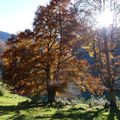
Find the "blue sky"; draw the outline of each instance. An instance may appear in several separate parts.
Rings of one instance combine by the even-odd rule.
[[[23,30],[27,28],[32,28],[32,24],[34,17],[34,13],[39,5],[42,4],[40,5],[44,5],[50,0],[0,0],[0,31],[3,31],[11,33],[16,33]]]

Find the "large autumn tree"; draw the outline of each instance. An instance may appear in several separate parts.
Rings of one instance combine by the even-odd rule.
[[[77,12],[76,8],[71,5],[69,0],[63,1],[59,1],[53,0],[46,6],[39,6],[36,12],[34,21],[33,25],[34,31],[27,30],[16,35],[11,38],[8,42],[8,48],[3,55],[4,64],[5,70],[5,82],[9,85],[13,86],[15,92],[22,94],[26,94],[30,93],[35,94],[41,94],[44,90],[47,94],[48,102],[52,103],[55,99],[56,93],[64,91],[68,83],[73,82],[78,85],[79,85],[81,89],[87,89],[94,93],[96,91],[101,92],[101,87],[102,85],[99,80],[91,75],[88,69],[88,65],[86,61],[78,59],[76,49],[79,48],[87,42],[88,42],[88,38],[91,39],[90,28],[89,24],[85,23],[85,19],[82,20],[82,17],[77,17]]]
[[[2,56],[3,57],[4,67],[3,82],[4,82],[11,86],[14,86],[14,92],[17,92],[23,94],[27,93],[29,90],[29,93],[35,88],[37,89],[37,86],[35,87],[32,87],[34,83],[34,81],[33,80],[35,75],[33,74],[35,70],[35,66],[32,65],[34,57],[36,57],[36,53],[34,49],[33,50],[34,45],[33,41],[31,37],[33,36],[33,32],[32,32],[29,30],[25,30],[25,32],[21,32],[16,35],[13,35],[7,42],[7,46],[6,50]],[[26,82],[29,85],[27,86],[26,87]],[[37,85],[37,83],[35,84]]]
[[[54,1],[54,0],[50,2],[50,4],[46,7],[39,7],[36,13],[34,24],[35,37],[37,41],[43,44],[43,45],[42,49],[46,52],[42,54],[46,54],[45,56],[47,61],[46,62],[45,66],[46,70],[46,80],[48,95],[55,97],[55,93],[58,88],[63,89],[63,85],[66,85],[72,80],[80,81],[81,79],[80,72],[81,72],[82,72],[82,68],[81,70],[77,68],[77,65],[81,66],[81,64],[77,57],[75,50],[80,47],[85,43],[88,38],[90,39],[89,31],[88,29],[87,22],[85,25],[85,21],[82,22],[77,19],[77,12],[75,8],[70,6],[70,5],[69,1]],[[88,77],[88,81],[92,81],[89,78],[91,77]],[[87,67],[87,64],[82,64]],[[50,58],[52,58],[52,63],[50,59]],[[51,57],[54,56],[53,58]]]

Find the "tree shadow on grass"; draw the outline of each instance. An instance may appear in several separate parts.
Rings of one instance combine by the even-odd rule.
[[[72,111],[70,112],[66,115],[62,113],[55,113],[52,118],[51,120],[54,119],[58,119],[63,118],[68,119],[66,118],[70,119],[68,118],[75,120],[80,120],[78,119],[83,120],[92,120],[98,116],[104,109],[100,109],[96,111],[92,111],[82,112]]]
[[[120,120],[120,110],[117,108],[110,108],[109,113],[107,120],[115,120],[115,116],[117,120]]]
[[[20,114],[20,110],[26,110],[26,109],[29,109],[29,108],[36,107],[36,106],[21,106],[20,108],[19,106],[14,106],[13,104],[12,106],[0,106],[0,115],[8,115],[8,114],[11,114],[11,117],[9,119],[12,119],[12,120],[25,120],[25,118],[30,116],[27,116],[23,114]],[[13,112],[12,114],[10,112]],[[38,106],[37,107],[38,107]],[[13,115],[14,114],[14,115]]]
[[[14,105],[10,106],[0,106],[0,115],[5,115],[6,113],[6,115],[11,113],[9,112],[14,112],[15,114],[11,117],[8,119],[19,120],[24,120],[25,115],[21,115],[19,110],[18,107],[19,106],[15,106]]]
[[[77,111],[81,110],[82,111],[86,109],[81,107],[79,108],[70,108],[68,111],[68,112],[73,111]]]
[[[51,120],[56,119],[66,119],[81,120],[93,120],[93,119],[98,117],[99,115],[100,113],[101,115],[101,111],[102,112],[106,109],[100,109],[96,111],[89,111],[85,112],[84,110],[86,109],[76,108],[78,109],[70,109],[67,111],[57,111],[52,117],[48,116],[36,116],[36,119],[40,119],[51,118]]]
[[[44,106],[45,108],[45,105],[41,103],[42,104],[29,104],[18,106],[20,105],[16,106],[18,105],[14,106],[16,105],[7,106],[3,105],[5,106],[1,105],[0,108],[0,116],[3,115],[7,115],[11,113],[9,112],[13,112],[15,114],[11,117],[10,118],[10,119],[17,120],[24,120],[25,117],[30,117],[28,116],[27,116],[20,114],[20,110],[25,110],[30,108],[41,107],[43,108]],[[50,107],[48,106],[46,106],[46,107]]]
[[[25,106],[15,106],[15,105],[11,105],[11,106],[2,106],[2,105],[0,106],[0,115],[2,114],[3,115],[3,114],[8,114],[9,112],[15,112],[20,110],[25,110],[25,109],[28,109],[33,107],[36,107],[36,106],[27,106],[26,104]],[[37,106],[38,107],[38,106]]]
[[[15,111],[17,108],[18,107],[13,105],[11,106],[0,106],[0,114],[6,114],[10,112]]]
[[[81,120],[93,120],[93,119],[98,117],[101,114],[106,111],[106,109],[102,108],[104,109],[89,110],[89,111],[83,108],[70,108],[70,109],[66,111],[62,110],[61,109],[56,112],[53,116],[36,116],[36,119],[43,119],[48,118],[50,119],[51,117],[51,120],[56,119],[66,119]],[[10,114],[8,113],[11,112],[15,112],[15,113],[11,118],[11,119],[18,120],[25,120],[23,119],[27,116],[20,114],[20,112],[18,111],[28,109],[34,107],[41,107],[37,105],[35,106],[24,106],[20,107],[12,105],[13,106],[0,106],[0,115]],[[107,120],[114,120],[116,116],[117,120],[120,120],[120,110],[117,108],[112,109],[114,108],[110,109],[110,111],[108,108],[107,110],[109,110],[109,114]]]
[[[16,114],[9,118],[9,119],[18,120],[25,120],[26,115],[16,113]]]

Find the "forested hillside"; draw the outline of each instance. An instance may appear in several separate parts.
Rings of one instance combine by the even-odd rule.
[[[0,40],[5,41],[9,38],[10,38],[11,35],[10,34],[6,32],[0,31]]]

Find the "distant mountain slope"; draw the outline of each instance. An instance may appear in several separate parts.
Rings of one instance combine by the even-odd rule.
[[[6,32],[0,31],[0,40],[5,41],[12,35]]]

